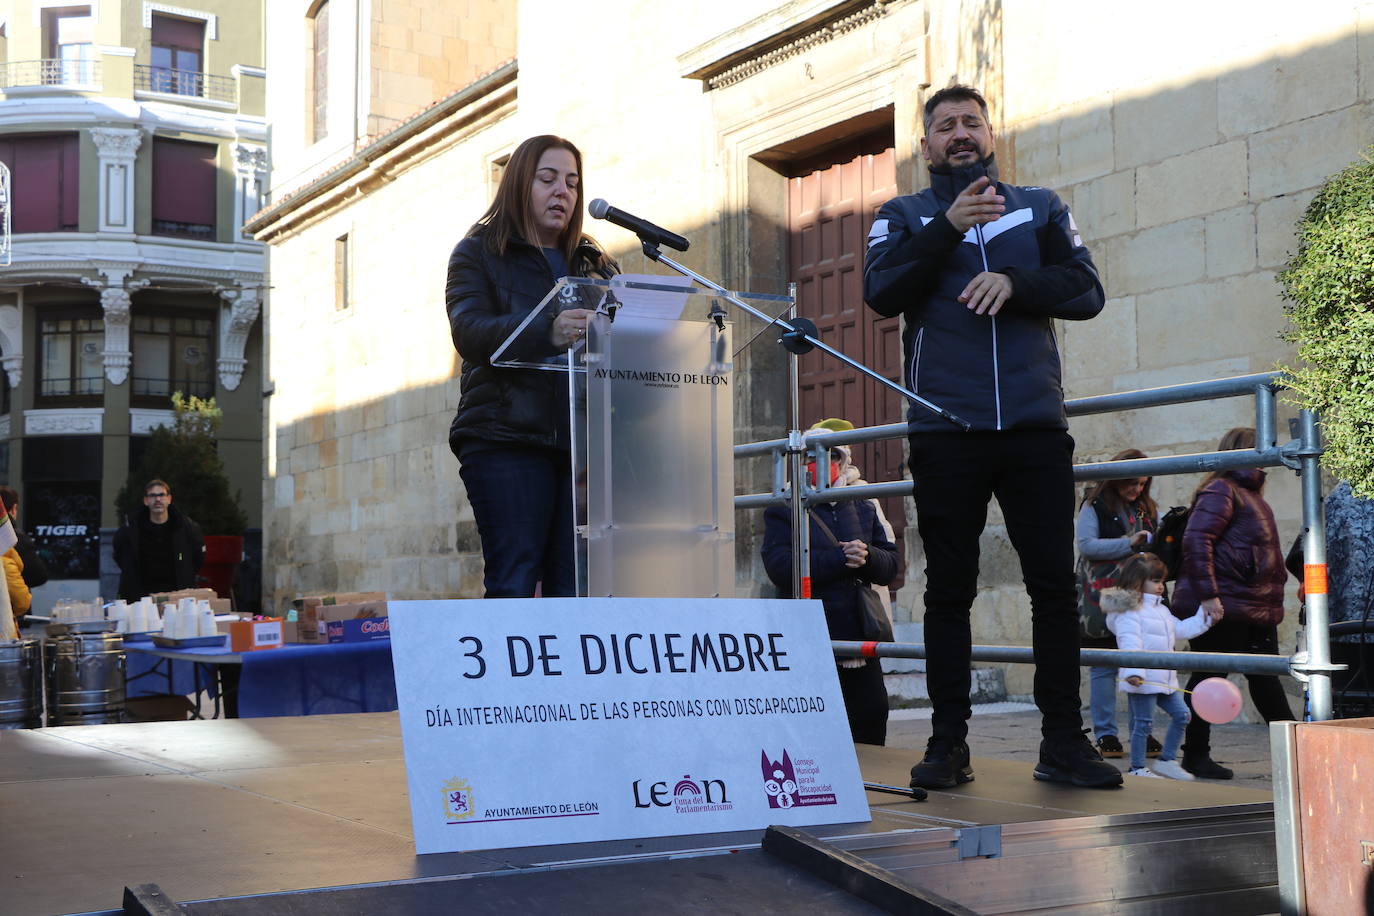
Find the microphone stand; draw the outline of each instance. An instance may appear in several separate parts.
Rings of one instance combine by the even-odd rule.
[[[816,326],[809,319],[772,317],[744,302],[720,285],[665,256],[660,249],[661,238],[652,234],[638,234],[644,254],[651,259],[714,291],[737,307],[783,332],[778,342],[789,352],[790,386],[790,426],[787,448],[792,485],[789,492],[793,545],[792,594],[794,598],[810,598],[809,556],[810,552],[809,520],[805,515],[806,510],[802,476],[802,459],[805,449],[800,430],[800,414],[797,378],[797,356],[818,349],[901,395],[909,401],[925,408],[963,431],[971,429],[970,423],[863,365],[820,340]],[[717,321],[724,320],[713,314]]]
[[[964,431],[971,430],[971,424],[954,414],[870,369],[820,340],[814,323],[804,318],[785,320],[780,317],[772,317],[742,301],[718,284],[662,254],[656,238],[652,236],[640,236],[643,251],[646,256],[711,289],[739,308],[770,325],[778,326],[784,332],[779,342],[790,352],[799,355],[818,349],[901,395],[909,401],[923,407]]]

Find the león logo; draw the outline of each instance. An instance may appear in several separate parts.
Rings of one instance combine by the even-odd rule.
[[[670,792],[668,781],[658,781],[643,787],[643,780],[635,780],[632,784],[634,806],[640,809],[671,808],[679,814],[703,813],[729,811],[734,807],[728,796],[725,782],[721,779],[697,779],[685,773],[672,787]]]

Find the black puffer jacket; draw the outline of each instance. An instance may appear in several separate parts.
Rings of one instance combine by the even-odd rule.
[[[917,194],[895,198],[882,206],[868,236],[863,295],[871,308],[885,316],[903,315],[905,383],[912,391],[970,422],[975,430],[1066,428],[1059,351],[1051,319],[1085,320],[1099,314],[1106,300],[1095,267],[1066,207],[1051,190],[998,183],[993,156],[972,168],[930,171],[931,187]],[[985,174],[1005,199],[1005,213],[997,220],[959,234],[944,214],[960,192]],[[985,269],[1011,277],[1013,292],[996,317],[975,314],[956,298],[970,281]],[[953,426],[914,403],[907,414],[911,431],[948,431]]]
[[[447,268],[446,303],[453,342],[462,359],[459,408],[450,429],[450,444],[456,454],[463,439],[552,448],[569,448],[567,382],[564,373],[490,366],[491,355],[557,282],[542,250],[520,239],[511,240],[504,255],[498,255],[486,245],[480,233],[463,239],[454,249]],[[609,277],[618,270],[590,239],[583,239],[569,268],[575,276]],[[543,346],[520,354],[520,358],[535,359],[558,355],[550,340],[553,312],[536,319],[540,326],[528,328],[528,338]]]
[[[1261,469],[1233,469],[1204,486],[1195,497],[1183,539],[1183,569],[1177,580],[1171,611],[1180,618],[1191,616],[1205,599],[1220,598],[1227,619],[1241,619],[1258,626],[1274,626],[1284,618],[1284,589],[1287,573],[1273,511],[1260,493],[1267,474]]]

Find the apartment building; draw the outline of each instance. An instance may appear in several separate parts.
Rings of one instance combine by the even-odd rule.
[[[242,223],[263,203],[268,169],[262,0],[194,0],[194,8],[151,2],[15,0],[0,4],[0,160],[10,169],[10,263],[0,268],[0,476],[21,492],[21,521],[48,557],[54,581],[35,597],[38,610],[64,595],[111,594],[112,559],[100,550],[120,521],[114,499],[155,427],[170,420],[172,392],[216,398],[225,412],[219,449],[253,527],[260,526],[262,379],[261,307],[265,265],[264,246],[243,234]]]

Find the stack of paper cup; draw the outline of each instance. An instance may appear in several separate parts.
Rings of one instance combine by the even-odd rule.
[[[131,607],[130,618],[130,632],[147,632],[161,629],[155,606],[149,597],[145,596]]]
[[[210,606],[209,601],[205,599],[198,599],[197,603],[198,637],[211,637],[217,635],[217,630],[214,613]]]
[[[164,637],[172,639],[183,639],[180,619],[175,604],[169,602],[162,605],[162,629]]]
[[[116,632],[121,633],[127,633],[131,632],[129,625],[130,621],[129,614],[129,609],[127,604],[123,599],[114,601],[107,609],[107,618],[116,622]]]
[[[199,624],[195,598],[180,598],[177,603],[177,617],[178,639],[194,638],[199,635]]]

